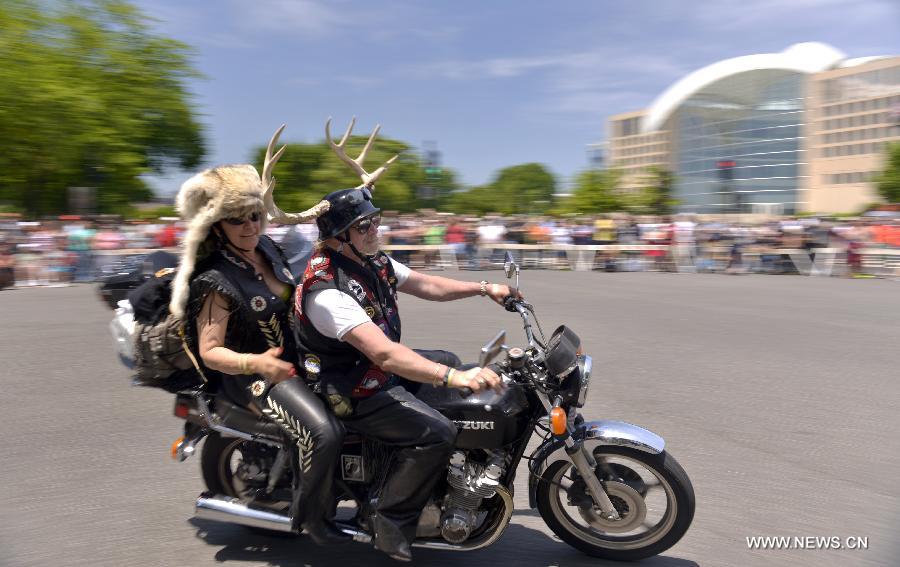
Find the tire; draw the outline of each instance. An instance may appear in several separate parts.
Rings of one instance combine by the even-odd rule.
[[[201,471],[204,482],[209,492],[234,497],[241,497],[233,483],[233,476],[229,468],[225,466],[230,460],[233,453],[244,442],[240,439],[222,437],[218,432],[210,432],[205,439],[201,454]]]
[[[216,432],[211,432],[205,439],[201,455],[201,470],[204,483],[210,493],[228,496],[245,500],[246,496],[242,491],[233,474],[231,464],[235,452],[240,450],[245,441],[241,439],[230,437],[223,437]],[[250,531],[271,537],[288,538],[295,537],[299,534],[271,530],[255,527],[246,527]],[[256,504],[265,504],[265,501],[256,500]]]
[[[537,506],[540,514],[552,531],[566,543],[588,555],[612,560],[633,561],[657,555],[673,546],[686,532],[691,524],[695,509],[695,496],[690,480],[676,460],[666,452],[654,455],[626,447],[598,446],[593,450],[597,461],[611,463],[611,467],[624,482],[603,482],[611,496],[621,494],[611,499],[622,517],[622,524],[597,517],[596,512],[584,506],[586,492],[583,481],[576,478],[564,493],[565,482],[573,475],[577,477],[571,462],[564,460],[553,462],[542,474],[537,487]],[[665,509],[658,522],[649,527],[647,523],[652,505],[654,514],[663,494],[665,498]],[[630,526],[633,521],[636,528],[618,535],[616,531]],[[574,505],[568,503],[572,493],[581,500]],[[580,522],[570,514],[571,509],[582,518]],[[658,491],[648,494],[657,486],[661,487],[662,495]],[[635,473],[635,468],[644,469],[644,474]],[[610,532],[602,529],[597,525],[609,526]],[[631,533],[647,527],[644,533]]]

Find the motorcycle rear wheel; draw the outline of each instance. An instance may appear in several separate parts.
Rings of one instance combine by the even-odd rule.
[[[591,556],[620,561],[633,561],[660,554],[675,544],[686,532],[692,521],[695,508],[695,496],[690,480],[675,459],[666,452],[654,455],[624,447],[598,446],[593,453],[598,462],[597,472],[621,517],[618,521],[605,520],[591,507],[584,504],[591,501],[571,462],[564,460],[554,462],[545,469],[537,488],[537,507],[542,517],[552,531],[566,543]],[[607,479],[602,472],[602,462],[609,465],[624,482]]]

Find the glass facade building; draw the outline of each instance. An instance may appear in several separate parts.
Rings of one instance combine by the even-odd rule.
[[[782,70],[757,70],[731,76],[706,86],[686,99],[672,115],[674,139],[675,198],[679,200],[682,209],[700,213],[730,212],[755,208],[762,204],[771,205],[790,215],[803,207],[800,178],[804,175],[805,160],[802,140],[804,129],[804,74]]]

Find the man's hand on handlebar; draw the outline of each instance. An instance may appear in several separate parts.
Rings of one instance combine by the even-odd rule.
[[[468,388],[474,392],[482,391],[491,388],[500,393],[505,386],[500,377],[492,370],[486,367],[482,368],[476,367],[465,371],[455,370],[452,379],[452,387],[457,388]]]
[[[519,291],[504,284],[490,284],[487,288],[487,295],[494,301],[504,307],[504,299],[511,296],[517,299],[524,299],[524,298]]]

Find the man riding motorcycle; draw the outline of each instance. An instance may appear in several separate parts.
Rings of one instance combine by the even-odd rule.
[[[460,364],[457,356],[441,351],[416,352],[400,344],[401,326],[396,293],[400,291],[427,300],[446,301],[481,295],[500,303],[512,291],[505,285],[461,281],[418,273],[399,263],[380,250],[378,232],[381,210],[372,204],[371,188],[375,178],[362,171],[364,184],[358,188],[336,191],[326,196],[327,211],[316,219],[321,239],[308,264],[295,301],[295,329],[301,368],[309,382],[315,383],[346,427],[389,446],[399,447],[396,465],[380,490],[372,522],[375,546],[397,560],[411,560],[410,545],[415,537],[418,519],[453,449],[456,429],[452,422],[413,395],[408,386],[421,383],[478,390],[503,388],[501,378],[489,368],[453,369]],[[340,145],[332,145],[340,151],[352,128],[352,122]]]

